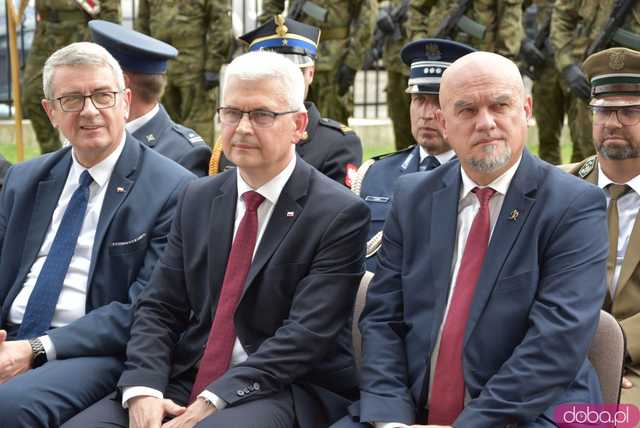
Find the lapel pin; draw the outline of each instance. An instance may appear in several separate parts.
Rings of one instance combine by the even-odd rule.
[[[290,218],[294,217],[294,212],[292,211],[288,211],[286,214],[287,217]]]
[[[516,221],[519,216],[519,212],[517,209],[513,209],[515,210],[512,210],[508,219],[512,221]]]
[[[116,190],[117,193],[124,193],[125,191],[126,190],[122,187],[117,187]]]

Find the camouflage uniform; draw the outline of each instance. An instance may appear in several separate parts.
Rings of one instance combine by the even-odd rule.
[[[210,146],[215,142],[214,119],[218,98],[218,88],[206,89],[204,81],[205,72],[218,73],[230,54],[233,44],[233,35],[231,25],[230,4],[229,0],[196,0],[185,2],[174,0],[140,0],[139,11],[135,29],[172,45],[179,50],[178,58],[170,61],[167,71],[167,85],[162,102],[173,120],[195,130]]]
[[[516,61],[523,35],[522,20],[522,0],[473,0],[465,12],[466,16],[486,27],[483,40],[476,39],[456,29],[449,35],[451,39],[468,45],[478,50],[494,52]],[[409,27],[411,40],[434,37],[439,26],[455,9],[458,5],[457,1],[443,0],[414,0],[409,15]]]
[[[121,11],[120,0],[101,0],[100,5],[100,12],[94,17],[88,16],[74,0],[37,0],[35,5],[38,16],[35,33],[23,76],[23,100],[24,110],[30,119],[42,153],[54,151],[61,147],[58,132],[54,129],[41,105],[41,101],[44,97],[42,86],[42,69],[47,58],[55,51],[71,43],[91,40],[87,22],[93,18],[117,22],[121,21]]]
[[[591,1],[587,0],[556,0],[554,9],[551,28],[551,39],[555,52],[556,68],[560,71],[572,64],[580,65],[585,58],[586,51],[594,40],[601,34],[608,20],[616,0]],[[571,134],[574,144],[574,150],[571,161],[578,162],[595,152],[592,140],[592,131],[591,114],[588,107],[587,102],[571,95],[568,112]],[[640,35],[640,2],[636,2],[621,28]],[[565,85],[565,93],[569,92]]]
[[[307,100],[314,102],[323,117],[328,117],[342,123],[347,123],[349,117],[353,115],[353,87],[343,96],[338,96],[338,86],[336,80],[336,73],[341,64],[345,64],[353,70],[361,70],[366,51],[370,48],[372,35],[377,16],[377,0],[316,0],[312,2],[328,11],[324,23],[308,15],[303,12],[296,20],[320,28],[322,32],[318,52],[318,56],[315,62],[315,74],[314,81],[309,89]],[[263,13],[258,20],[262,23],[276,15],[284,11],[284,0],[265,0],[263,4]]]
[[[394,132],[396,150],[400,150],[416,144],[411,132],[410,115],[410,99],[409,95],[405,93],[408,83],[409,69],[402,61],[400,55],[400,50],[408,41],[406,26],[406,21],[401,27],[402,38],[394,41],[392,37],[387,37],[383,51],[383,60],[387,74],[386,97],[389,117],[392,121]],[[389,3],[395,8],[401,4],[403,0],[391,0]]]

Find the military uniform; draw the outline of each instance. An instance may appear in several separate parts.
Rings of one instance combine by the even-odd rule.
[[[555,60],[557,69],[561,71],[572,64],[580,64],[585,58],[586,51],[602,32],[612,12],[615,0],[590,1],[585,0],[556,0],[552,18],[551,33],[550,37],[555,51]],[[591,129],[591,113],[585,100],[568,94],[570,100],[568,113],[571,135],[574,145],[574,152],[571,157],[572,162],[577,162],[594,153]],[[636,2],[631,11],[626,18],[622,28],[640,36],[640,2]],[[565,85],[565,95],[570,92]],[[620,46],[614,42],[613,46]]]
[[[176,121],[193,129],[204,138],[209,145],[215,141],[214,127],[214,119],[218,98],[218,88],[207,89],[204,76],[218,76],[220,69],[232,52],[233,40],[229,0],[197,0],[186,2],[174,0],[141,0],[139,4],[139,12],[135,29],[172,45],[180,51],[176,60],[171,61],[167,72],[168,82],[162,102],[171,117]]]
[[[453,33],[448,35],[451,39],[468,45],[478,50],[488,51],[497,53],[513,60],[517,59],[523,34],[522,21],[522,0],[473,0],[465,12],[465,16],[485,27],[484,35],[482,39],[472,37],[456,28]],[[446,0],[418,0],[413,2],[409,15],[410,40],[421,39],[427,37],[435,37],[439,25],[458,7],[458,2]]]
[[[299,156],[318,170],[330,178],[350,188],[351,183],[362,160],[362,144],[356,133],[344,125],[330,119],[321,118],[320,113],[313,103],[305,102],[309,118],[305,137],[296,146],[296,151]],[[221,143],[217,142],[214,147],[211,162],[210,174],[214,175],[234,166],[222,153]]]
[[[339,97],[336,76],[337,71],[344,64],[356,72],[362,68],[366,52],[370,46],[377,15],[377,0],[326,0],[306,1],[302,0],[308,8],[318,7],[327,12],[321,20],[319,16],[312,16],[303,10],[299,17],[293,17],[298,21],[320,28],[322,35],[317,61],[314,81],[309,90],[308,100],[313,101],[323,117],[329,117],[346,124],[353,114],[353,88],[349,89],[345,95]],[[262,23],[269,21],[274,15],[284,12],[284,0],[265,0],[263,4],[263,13],[258,20]],[[289,1],[290,6],[295,2]]]
[[[71,43],[90,40],[90,34],[86,23],[91,19],[98,18],[115,22],[121,22],[121,11],[120,0],[102,0],[98,2],[100,6],[98,13],[89,14],[74,0],[36,0],[35,7],[38,15],[35,34],[27,60],[23,78],[23,103],[25,112],[30,119],[42,153],[46,153],[59,149],[61,145],[57,130],[52,126],[47,115],[41,105],[41,101],[44,97],[42,86],[42,72],[46,59],[55,51]]]

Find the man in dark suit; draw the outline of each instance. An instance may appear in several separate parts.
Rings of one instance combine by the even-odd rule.
[[[561,403],[598,403],[601,399],[598,378],[586,355],[596,327],[605,290],[607,243],[605,198],[602,191],[532,156],[526,149],[527,123],[532,107],[516,65],[500,55],[477,51],[459,59],[446,70],[441,83],[439,120],[459,160],[442,166],[426,174],[410,174],[400,178],[391,211],[386,223],[377,273],[371,285],[360,324],[364,342],[360,400],[338,426],[403,427],[407,425],[439,427],[554,427],[554,408]]]
[[[357,134],[349,127],[329,118],[322,118],[319,111],[313,102],[305,101],[308,118],[308,123],[304,135],[296,145],[296,153],[308,163],[330,178],[350,188],[353,178],[362,161],[362,144]],[[270,50],[284,55],[300,67],[305,79],[305,98],[315,73],[315,62],[321,29],[278,15],[261,26],[240,37],[240,40],[249,46],[249,51]],[[234,166],[222,153],[221,144],[217,143],[214,151],[212,175]]]
[[[291,61],[273,52],[250,52],[235,59],[226,69],[223,104],[219,111],[224,152],[238,167],[190,185],[180,201],[167,248],[151,278],[151,285],[138,302],[128,347],[126,369],[119,382],[123,398],[113,394],[70,421],[64,428],[89,426],[158,427],[164,417],[175,416],[165,427],[283,427],[326,427],[344,413],[358,391],[349,322],[358,282],[364,271],[364,245],[369,217],[365,203],[297,157],[294,146],[303,135],[307,123],[302,72]]]
[[[177,162],[200,177],[208,175],[208,168],[211,151],[205,142],[195,131],[174,122],[160,102],[167,82],[166,73],[168,60],[176,57],[178,52],[173,46],[138,32],[108,21],[94,20],[88,23],[94,41],[107,49],[119,62],[124,72],[126,86],[132,91],[130,113],[126,129],[135,137],[159,153]]]
[[[131,316],[131,303],[146,284],[153,268],[166,244],[179,193],[194,176],[182,167],[151,150],[124,132],[130,97],[117,61],[100,46],[86,42],[73,44],[55,52],[47,61],[44,70],[44,107],[53,125],[61,130],[71,146],[14,166],[8,172],[0,200],[0,417],[3,427],[24,427],[58,426],[68,418],[101,398],[113,389],[121,372]]]
[[[351,190],[363,198],[370,208],[372,218],[368,237],[366,258],[368,271],[375,272],[377,262],[376,254],[382,242],[382,228],[393,201],[393,194],[397,178],[407,173],[431,170],[455,158],[455,154],[443,135],[442,129],[436,119],[435,112],[440,108],[438,97],[442,72],[456,59],[475,50],[466,45],[448,40],[434,39],[423,39],[408,44],[401,50],[401,56],[405,64],[411,68],[407,91],[411,97],[410,108],[411,131],[418,144],[393,153],[375,157],[365,162],[359,169]]]

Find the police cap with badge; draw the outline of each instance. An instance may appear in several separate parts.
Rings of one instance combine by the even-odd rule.
[[[94,41],[108,50],[119,63],[124,71],[143,74],[162,74],[166,72],[168,60],[175,58],[178,54],[178,50],[172,46],[166,43],[118,24],[101,20],[93,20],[88,23]]]
[[[274,51],[286,56],[293,62],[301,67],[313,65],[316,57],[321,32],[319,28],[302,23],[289,18],[285,18],[281,15],[276,15],[273,19],[269,20],[261,26],[239,37],[244,42],[249,46],[249,51],[266,50]]]

